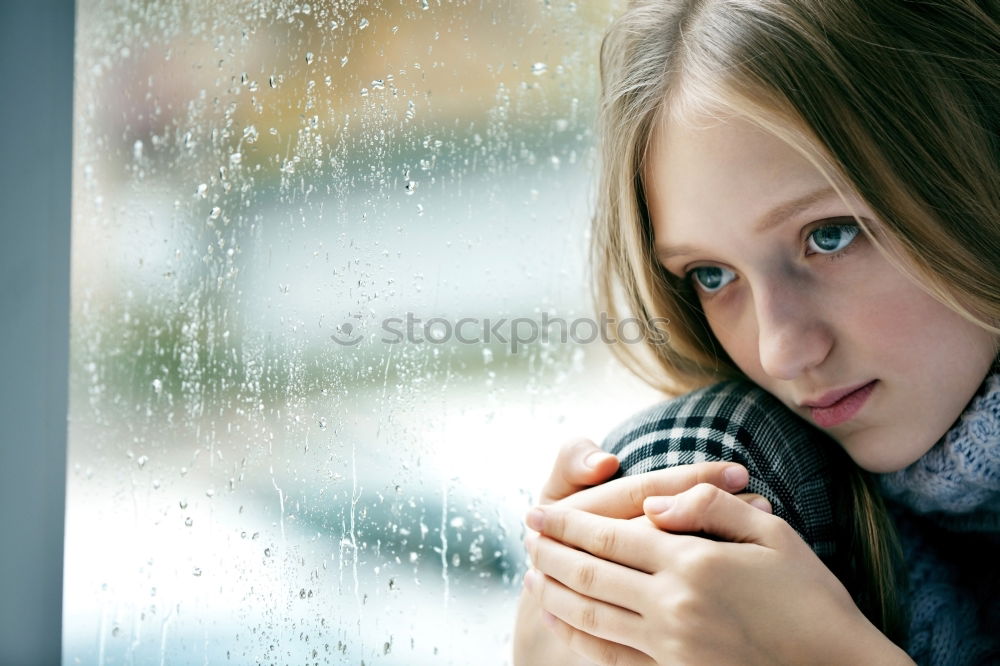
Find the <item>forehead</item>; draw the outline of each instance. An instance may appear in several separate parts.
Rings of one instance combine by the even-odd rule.
[[[735,217],[756,219],[772,208],[830,185],[824,174],[805,157],[785,142],[739,116],[702,116],[692,118],[671,118],[660,125],[652,136],[643,174],[647,203],[657,231],[662,232],[682,221],[706,224]]]

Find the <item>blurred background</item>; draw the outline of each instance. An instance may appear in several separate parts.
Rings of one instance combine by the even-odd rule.
[[[512,345],[510,322],[592,318],[585,257],[595,164],[594,138],[600,37],[621,3],[553,0],[340,2],[80,0],[77,5],[74,111],[70,364],[63,643],[63,663],[510,664],[510,634],[524,566],[521,519],[547,474],[559,444],[577,434],[599,440],[612,426],[659,397],[620,370],[601,343],[551,337]],[[420,320],[411,339],[386,338],[386,319]],[[472,320],[462,342],[447,330],[463,317]]]

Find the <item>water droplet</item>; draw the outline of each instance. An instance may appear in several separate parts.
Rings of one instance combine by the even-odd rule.
[[[340,63],[343,68],[347,63],[348,61],[348,56],[344,55],[340,60]]]
[[[155,478],[152,482],[152,486],[154,490],[160,489],[161,485],[161,484],[160,480],[156,479]]]
[[[484,364],[488,364],[492,362],[494,357],[492,350],[488,348],[483,348],[482,353]]]
[[[314,54],[311,52],[306,52],[305,57],[305,61],[307,65],[311,65],[314,59]]]
[[[413,195],[417,187],[417,182],[413,180],[408,180],[405,184],[404,188],[406,195]]]
[[[230,164],[235,166],[241,164],[242,156],[240,152],[233,152],[229,158]]]
[[[143,142],[140,140],[136,140],[133,145],[133,156],[136,161],[141,160],[143,155]]]
[[[197,185],[197,196],[203,198],[207,198],[207,185],[204,183]]]
[[[421,9],[425,11],[429,9],[429,0],[421,0]]]
[[[243,135],[244,140],[251,144],[256,142],[259,135],[258,131],[254,125],[249,125],[244,128]]]
[[[327,87],[330,87],[332,84],[332,76],[328,75],[324,78],[324,82]]]
[[[560,118],[555,121],[555,125],[556,131],[561,132],[565,132],[568,128],[569,124],[568,120]]]
[[[191,517],[187,517],[184,522],[185,526],[190,527],[193,525],[193,520]]]
[[[188,507],[188,503],[186,499],[181,499],[179,502],[179,506],[182,510],[187,508]]]
[[[142,455],[137,458],[136,462],[138,466],[141,470],[144,466],[148,461],[148,457],[144,455]]]
[[[221,209],[218,207],[213,207],[210,212],[208,218],[214,220],[219,218],[221,214]]]
[[[327,422],[325,418],[324,417],[320,417],[318,424],[321,430],[325,430],[327,426]]]
[[[192,572],[193,576],[198,577],[202,576],[202,569],[199,567],[195,567]]]
[[[268,77],[268,81],[269,85],[272,89],[276,87],[276,83],[277,85],[275,74],[274,76],[273,74]]]
[[[424,208],[422,204],[418,204],[417,207],[417,214],[418,216],[422,216],[424,212]]]
[[[207,489],[205,493],[207,498],[211,498],[213,497],[215,493],[213,489]]]
[[[546,64],[541,62],[537,62],[532,65],[531,70],[532,74],[536,76],[540,76],[546,73],[547,69],[548,69]]]
[[[465,522],[463,516],[455,516],[448,522],[451,527],[459,528],[463,527]]]
[[[307,3],[305,3],[302,7],[302,12],[306,15],[312,14],[311,13],[311,5]]]
[[[385,85],[383,79],[377,79],[372,81],[371,85],[373,89],[379,90],[384,89]]]
[[[362,87],[364,88],[361,88],[360,94],[363,98],[364,97],[368,96],[369,93],[368,88]]]
[[[361,18],[359,22],[358,25],[359,30],[363,30],[367,28],[369,24],[369,21],[365,18]]]
[[[336,30],[339,26],[339,23],[336,21],[331,21],[329,24],[329,28],[332,30]]]
[[[162,392],[162,380],[156,377],[152,382],[152,387],[155,394],[160,395]]]

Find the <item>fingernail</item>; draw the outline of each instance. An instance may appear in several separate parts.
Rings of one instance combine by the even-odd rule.
[[[644,506],[644,510],[649,513],[658,514],[664,513],[670,509],[674,502],[674,498],[669,496],[657,496],[653,497],[648,497],[645,501]]]
[[[750,504],[753,506],[767,513],[773,513],[773,510],[769,501],[761,497],[751,499]]]
[[[537,582],[537,574],[533,568],[529,568],[526,572],[524,576],[524,587],[529,591],[533,591],[536,586]]]
[[[725,469],[723,474],[727,484],[733,489],[738,489],[742,488],[747,484],[749,479],[747,470],[741,466],[732,466]]]
[[[585,465],[591,468],[595,468],[605,461],[613,457],[612,455],[602,451],[594,451],[587,456],[584,460]]]
[[[525,520],[526,525],[532,529],[536,530],[538,532],[542,532],[544,527],[544,514],[539,508],[533,508],[528,513]]]

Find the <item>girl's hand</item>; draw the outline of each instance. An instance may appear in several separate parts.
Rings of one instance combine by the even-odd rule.
[[[673,497],[650,497],[645,502],[646,517],[633,520],[608,518],[558,504],[532,509],[526,522],[542,536],[529,535],[527,545],[536,569],[526,576],[525,587],[540,605],[551,628],[575,652],[596,663],[622,666],[664,664],[730,664],[913,663],[863,616],[844,587],[787,523],[711,485],[701,484]],[[681,533],[703,533],[723,541]]]

